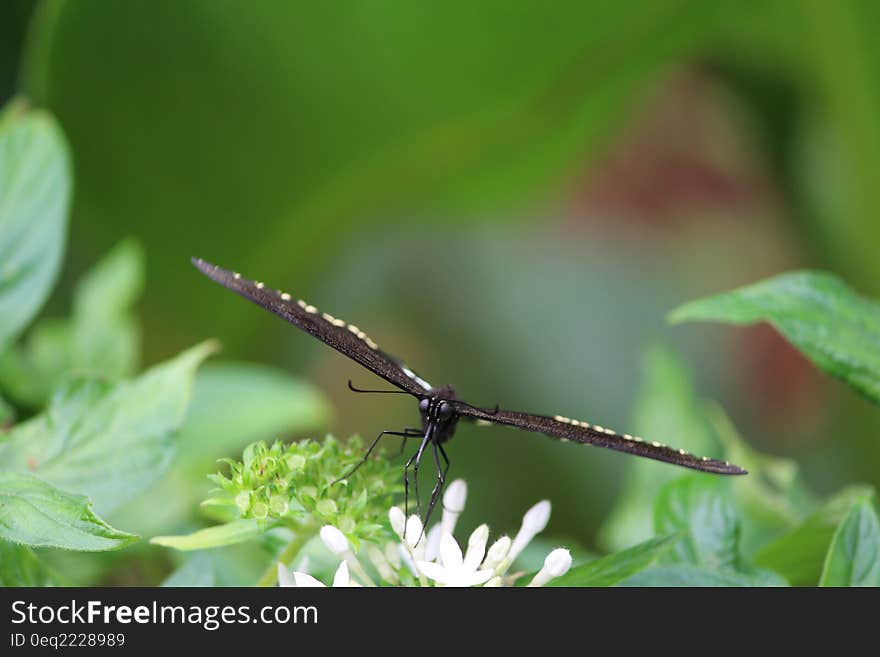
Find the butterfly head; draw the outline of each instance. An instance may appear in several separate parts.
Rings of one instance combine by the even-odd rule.
[[[448,385],[440,388],[433,389],[428,396],[421,398],[419,408],[422,419],[423,429],[427,431],[429,427],[433,427],[433,439],[437,442],[443,442],[452,437],[459,417],[454,407],[450,402],[457,399],[453,387]]]

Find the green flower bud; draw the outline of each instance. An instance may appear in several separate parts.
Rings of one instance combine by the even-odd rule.
[[[257,501],[252,505],[251,510],[251,515],[255,518],[259,520],[267,518],[269,514],[269,505],[262,501]]]
[[[316,504],[316,509],[320,514],[325,515],[335,515],[338,511],[338,507],[335,501],[331,499],[322,499]]]
[[[289,509],[289,501],[287,497],[279,495],[275,495],[270,498],[269,505],[270,514],[277,517],[283,516]]]
[[[251,491],[241,491],[235,498],[235,504],[243,514],[247,512],[250,506],[251,502]]]

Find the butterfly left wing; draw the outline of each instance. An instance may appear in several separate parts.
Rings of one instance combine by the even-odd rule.
[[[593,445],[673,464],[701,471],[729,475],[748,474],[745,470],[728,462],[714,459],[705,456],[699,457],[682,450],[672,448],[657,442],[646,442],[642,438],[625,434],[620,434],[608,428],[560,416],[551,417],[520,412],[478,408],[459,401],[452,401],[453,406],[457,412],[463,416],[486,422],[516,427],[524,430],[538,432],[557,438]]]
[[[357,327],[321,311],[306,302],[292,298],[289,294],[269,288],[264,283],[247,279],[238,274],[194,257],[192,263],[209,278],[302,329],[397,387],[415,396],[421,397],[432,388],[430,384],[397,359],[382,351],[374,341]]]

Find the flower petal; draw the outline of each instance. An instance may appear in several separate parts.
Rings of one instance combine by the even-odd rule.
[[[280,587],[296,587],[296,580],[291,572],[285,565],[278,561],[277,567],[278,583]]]
[[[420,519],[417,515],[413,514],[406,520],[405,527],[405,539],[411,548],[415,548],[417,544],[422,543],[422,523]]]
[[[404,538],[404,530],[406,522],[406,518],[404,512],[399,507],[393,506],[389,511],[389,519],[392,529],[402,541]]]
[[[417,564],[420,572],[430,579],[439,583],[444,584],[447,582],[449,575],[449,571],[441,565],[437,563],[425,561],[419,561]]]
[[[545,528],[549,520],[551,509],[550,501],[543,500],[529,509],[524,515],[521,527],[514,540],[509,553],[509,558],[512,562],[536,535]]]
[[[450,577],[445,586],[454,587],[469,587],[481,585],[492,579],[495,571],[486,569],[473,572],[459,571],[454,577]]]
[[[320,537],[323,542],[330,551],[337,555],[343,554],[351,548],[348,540],[342,532],[337,528],[331,525],[324,525],[320,531]]]
[[[469,538],[467,551],[463,563],[463,569],[472,572],[478,568],[483,560],[486,552],[486,546],[489,534],[489,529],[487,524],[482,524],[474,530]]]
[[[494,568],[498,566],[507,555],[510,549],[512,542],[509,536],[502,536],[493,543],[488,550],[483,566],[485,568]]]
[[[441,538],[440,545],[440,558],[444,567],[450,570],[456,570],[462,567],[463,563],[463,557],[462,552],[458,544],[452,535],[448,533],[444,533]]]
[[[335,574],[333,582],[333,587],[349,587],[350,577],[348,565],[346,561],[342,561]]]
[[[567,572],[571,568],[572,562],[572,558],[569,550],[562,548],[557,548],[550,552],[545,559],[543,569],[547,571],[550,576],[554,578],[559,577]]]
[[[429,561],[435,561],[439,554],[440,541],[443,531],[442,526],[435,524],[428,533],[427,538],[427,542],[425,552],[425,559]]]
[[[310,575],[298,571],[294,571],[293,576],[297,587],[317,587],[324,588],[326,585]]]

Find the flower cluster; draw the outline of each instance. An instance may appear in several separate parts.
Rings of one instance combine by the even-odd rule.
[[[242,461],[222,460],[229,465],[229,475],[218,473],[209,477],[219,488],[220,493],[203,504],[233,507],[239,517],[252,518],[267,522],[286,518],[307,517],[320,524],[328,524],[338,528],[355,543],[365,539],[376,540],[384,536],[384,513],[398,487],[391,483],[400,478],[384,459],[368,460],[351,478],[339,480],[340,473],[348,472],[360,461],[363,443],[355,437],[343,445],[329,435],[323,442],[305,440],[287,445],[277,441],[269,445],[262,441],[250,445],[244,450]]]
[[[513,539],[504,535],[488,546],[489,526],[483,523],[471,533],[464,553],[453,535],[458,519],[464,508],[468,488],[462,479],[450,483],[443,497],[442,519],[425,534],[419,516],[406,517],[399,507],[392,507],[389,512],[389,521],[400,542],[389,542],[381,549],[372,543],[365,546],[367,556],[379,579],[386,585],[423,586],[495,586],[512,585],[519,575],[507,573],[514,561],[533,538],[547,526],[551,510],[549,501],[541,501],[526,512],[519,530]],[[347,539],[338,528],[327,524],[320,532],[321,538],[329,550],[342,559],[333,581],[333,586],[374,586],[374,582],[354,553]],[[530,579],[528,586],[541,586],[570,570],[572,560],[568,549],[558,548],[548,554],[540,571]],[[325,586],[322,582],[302,571],[290,572],[283,564],[278,563],[278,578],[280,586]]]

